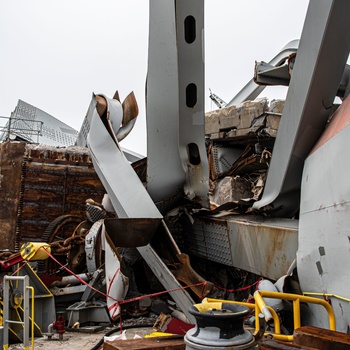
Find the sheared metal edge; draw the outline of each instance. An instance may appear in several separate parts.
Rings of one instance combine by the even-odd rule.
[[[94,167],[110,198],[118,217],[133,218],[163,218],[141,182],[116,142],[112,138],[105,127],[96,110],[93,113],[90,132],[87,139]],[[195,303],[187,292],[181,288],[179,283],[150,245],[137,248],[143,258],[162,284],[166,290],[179,289],[171,293],[172,297],[190,321],[195,322],[194,318],[188,311],[189,307]]]
[[[252,100],[256,99],[265,88],[265,86],[262,86],[255,83],[252,78],[227,104],[226,107],[238,104],[248,100]],[[269,61],[269,64],[276,66],[280,64],[281,60],[283,60],[290,55],[297,52],[299,44],[299,40],[294,40],[286,44],[282,49],[274,58]]]
[[[96,107],[96,96],[93,92],[92,98],[85,117],[81,128],[77,137],[76,146],[84,147],[88,147],[88,143],[87,138],[91,127],[92,117]],[[117,136],[119,142],[123,139],[130,133],[134,126],[137,118],[137,114],[135,117],[126,124],[120,128]],[[123,150],[124,154],[131,163],[138,160],[142,159],[144,157],[134,152],[124,149]],[[118,97],[113,100],[119,101],[119,96],[116,91],[115,97]],[[103,97],[107,100],[108,98],[105,96],[100,94],[98,95]],[[135,109],[138,111],[138,108]],[[127,98],[131,95],[130,94]]]

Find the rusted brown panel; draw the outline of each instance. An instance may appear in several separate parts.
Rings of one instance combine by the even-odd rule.
[[[83,221],[85,217],[85,200],[92,197],[96,201],[101,201],[105,191],[94,170],[89,164],[84,163],[80,160],[78,165],[70,160],[68,165],[64,160],[64,157],[54,152],[46,152],[44,157],[40,163],[37,158],[27,162],[24,170],[23,189],[21,219],[19,226],[21,233],[18,239],[22,241],[41,237],[49,223],[59,216],[66,214],[81,216]],[[52,163],[49,156],[60,157],[60,161]],[[75,159],[72,155],[70,159]]]
[[[79,165],[81,163],[84,165],[88,165],[92,168],[92,162],[87,149],[85,150],[79,147],[58,148],[54,147],[39,145],[27,145],[26,150],[27,154],[26,155],[29,160],[34,160],[36,161],[41,160],[47,163],[58,163],[62,161],[66,164],[74,164]]]
[[[285,343],[277,341],[270,340],[262,342],[262,343],[259,350],[298,350],[296,349],[305,350],[316,350],[316,349],[299,345],[294,344],[290,343]]]
[[[326,329],[318,328],[309,326],[305,326],[298,329],[294,331],[294,336],[293,343],[300,345],[312,347],[319,350],[350,350],[350,334],[343,333]]]
[[[87,148],[75,147],[59,148],[41,145],[33,145],[15,142],[0,144],[0,187],[1,191],[0,212],[0,249],[18,250],[22,243],[32,240],[36,241],[40,240],[47,226],[59,216],[66,214],[78,216],[85,220],[85,200],[89,198],[101,203],[105,191],[95,171]],[[134,164],[141,174],[144,175],[146,160],[145,159]]]
[[[5,249],[18,250],[21,244],[30,240],[39,241],[49,223],[59,216],[66,214],[76,215],[85,220],[85,199],[92,198],[96,201],[102,201],[105,191],[98,177],[93,168],[88,149],[78,147],[58,148],[40,145],[32,145],[21,143],[12,142],[0,145],[0,183],[1,187],[0,218],[0,248]]]
[[[0,144],[0,249],[6,249],[15,250],[15,236],[17,217],[17,213],[19,202],[20,187],[22,163],[25,144],[21,143],[9,143],[8,142]]]
[[[103,346],[103,350],[147,350],[151,349],[164,350],[185,350],[186,346],[183,339],[167,339],[167,337],[163,338],[150,338],[132,339],[120,340],[109,342],[105,342]]]

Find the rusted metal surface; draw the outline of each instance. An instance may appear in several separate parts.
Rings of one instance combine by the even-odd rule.
[[[212,283],[206,281],[197,273],[193,269],[190,263],[189,255],[182,253],[178,255],[179,263],[177,266],[177,270],[172,271],[175,277],[180,281],[191,287],[190,287],[193,292],[201,299],[207,296],[213,290],[214,286]]]
[[[151,349],[164,350],[185,350],[186,346],[183,339],[169,339],[169,337],[162,337],[160,338],[153,338],[131,339],[119,340],[104,343],[103,348],[105,350],[147,350]]]
[[[313,348],[298,345],[290,343],[285,343],[277,341],[270,340],[262,342],[260,349],[261,350],[294,350],[298,349],[305,350],[318,350]]]
[[[294,337],[292,343],[284,343],[277,341],[270,340],[262,342],[260,350],[292,350],[296,349],[311,350],[350,350],[350,334],[343,333],[322,328],[313,327],[309,326],[305,326],[299,328],[294,331]]]
[[[305,326],[295,330],[294,335],[293,343],[304,346],[308,346],[316,349],[323,350],[350,350],[350,334],[343,333],[326,329],[313,327],[309,326]]]
[[[254,216],[242,216],[236,215],[223,218],[196,218],[193,227],[193,234],[186,237],[188,247],[190,252],[195,255],[201,257],[227,265],[236,267],[268,278],[276,280],[281,276],[285,274],[295,258],[298,245],[298,220],[282,219],[270,219]]]
[[[0,146],[0,191],[1,195],[0,206],[0,250],[7,249],[14,250],[15,248],[16,236],[17,212],[19,208],[22,159],[24,153],[25,145],[24,143],[2,143]]]
[[[161,222],[161,218],[117,218],[115,219],[105,219],[104,224],[105,228],[109,235],[113,243],[116,247],[133,248],[137,247],[144,246],[150,243],[153,236],[157,228]]]
[[[97,201],[101,201],[105,191],[95,172],[87,149],[78,147],[58,148],[40,145],[31,145],[23,143],[11,142],[13,143],[4,143],[0,146],[1,158],[0,163],[1,167],[0,238],[0,247],[18,251],[21,244],[28,241],[40,241],[42,236],[50,222],[60,216],[68,213],[83,218],[85,214],[85,200],[91,197]]]

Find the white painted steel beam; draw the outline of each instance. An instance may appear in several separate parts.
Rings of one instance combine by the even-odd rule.
[[[150,9],[149,52],[147,87],[147,129],[148,171],[147,188],[152,198],[157,202],[173,197],[176,193],[184,191],[186,196],[199,202],[204,206],[208,206],[208,196],[209,174],[205,145],[204,112],[204,0],[191,1],[177,0],[150,0]]]
[[[253,100],[257,98],[265,88],[266,86],[259,85],[254,82],[254,79],[252,79],[226,104],[226,107],[243,103],[245,101],[249,100]],[[284,59],[290,55],[297,52],[299,43],[299,40],[293,40],[286,45],[275,57],[270,60],[268,64],[274,66],[278,65],[280,61]]]
[[[349,53],[350,43],[350,27],[349,22],[350,2],[346,0],[311,0],[308,9],[290,84],[274,148],[265,188],[262,199],[253,205],[256,210],[273,203],[275,208],[279,207],[282,209],[275,215],[286,216],[293,216],[298,209],[299,205],[301,179],[304,162],[306,157],[321,134],[329,116]]]
[[[119,102],[115,100],[107,99],[108,105],[109,119],[114,120],[115,124],[113,128],[109,122],[105,120],[106,126],[105,126],[95,108],[92,114],[90,131],[87,138],[88,144],[95,169],[110,198],[112,204],[119,218],[163,218],[147,192],[142,183],[124,155],[118,143],[117,138],[113,131],[122,120],[122,112],[121,108],[117,108]],[[166,290],[178,289],[171,293],[174,300],[190,321],[194,322],[194,317],[187,311],[194,302],[188,293],[180,287],[181,285],[150,245],[137,248],[140,254],[157,277]],[[114,255],[111,249],[109,256]],[[111,107],[115,104],[115,108]],[[117,113],[116,117],[113,113]]]

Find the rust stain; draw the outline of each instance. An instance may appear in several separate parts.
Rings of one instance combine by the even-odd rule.
[[[15,142],[1,144],[0,149],[0,163],[2,179],[2,200],[0,204],[0,247],[17,251],[24,242],[40,239],[49,223],[59,216],[69,214],[85,217],[85,199],[92,198],[97,201],[101,201],[105,192],[104,188],[95,172],[87,149],[76,148],[58,149],[54,147],[31,145]]]

